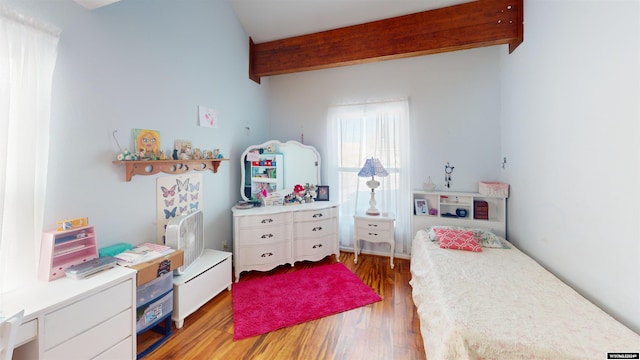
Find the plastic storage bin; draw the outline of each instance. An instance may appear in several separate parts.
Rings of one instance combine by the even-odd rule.
[[[158,323],[158,320],[171,314],[173,307],[173,290],[158,300],[149,304],[146,306],[142,306],[137,310],[136,319],[136,328],[138,332],[154,324]]]
[[[168,272],[149,282],[138,287],[136,293],[136,308],[150,301],[167,292],[172,289],[173,285],[172,281],[173,279],[173,272]]]

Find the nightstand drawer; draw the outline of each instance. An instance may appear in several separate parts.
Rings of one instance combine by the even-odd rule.
[[[392,237],[390,231],[383,231],[372,229],[365,229],[359,228],[355,235],[355,238],[365,240],[371,242],[391,242]]]
[[[373,220],[365,219],[357,219],[355,225],[358,229],[373,230],[379,231],[388,230],[392,229],[392,222],[388,221]]]

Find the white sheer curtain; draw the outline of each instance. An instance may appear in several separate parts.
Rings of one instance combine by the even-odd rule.
[[[375,191],[377,207],[381,212],[394,213],[396,217],[395,236],[397,254],[410,254],[411,243],[410,214],[412,208],[410,204],[409,155],[409,109],[408,100],[403,100],[339,106],[330,107],[328,117],[328,159],[322,159],[327,163],[328,182],[332,192],[340,202],[340,248],[353,249],[353,215],[357,212],[365,212],[369,206],[370,190],[364,183],[371,178],[361,178],[356,175],[362,167],[366,158],[377,157],[390,175],[386,177],[376,178],[382,185]],[[388,245],[363,243],[365,249],[373,253],[388,254]]]
[[[56,59],[60,30],[54,27],[24,16],[0,4],[0,203],[2,215],[0,219],[0,291],[5,292],[36,279],[37,266],[43,222],[49,143],[49,128],[52,80]]]

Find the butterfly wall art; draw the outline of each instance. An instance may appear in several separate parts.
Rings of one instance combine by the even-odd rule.
[[[183,175],[158,177],[156,185],[157,229],[156,231],[157,243],[164,244],[164,236],[167,223],[172,219],[178,216],[183,215],[196,210],[202,209],[202,174],[181,174]]]

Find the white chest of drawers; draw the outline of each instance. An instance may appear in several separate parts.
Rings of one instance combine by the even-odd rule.
[[[14,359],[82,359],[134,359],[136,354],[135,309],[135,281],[136,271],[128,268],[116,266],[115,268],[101,272],[84,279],[76,280],[65,277],[49,282],[38,282],[3,295],[3,305],[9,312],[24,308],[25,316],[19,331],[17,342],[18,347],[14,351]]]
[[[235,281],[237,282],[242,271],[256,270],[266,271],[287,263],[293,266],[295,262],[304,260],[317,261],[334,253],[339,261],[338,224],[338,205],[330,202],[316,202],[308,204],[264,207],[249,209],[241,209],[233,208],[234,230],[234,265]]]

